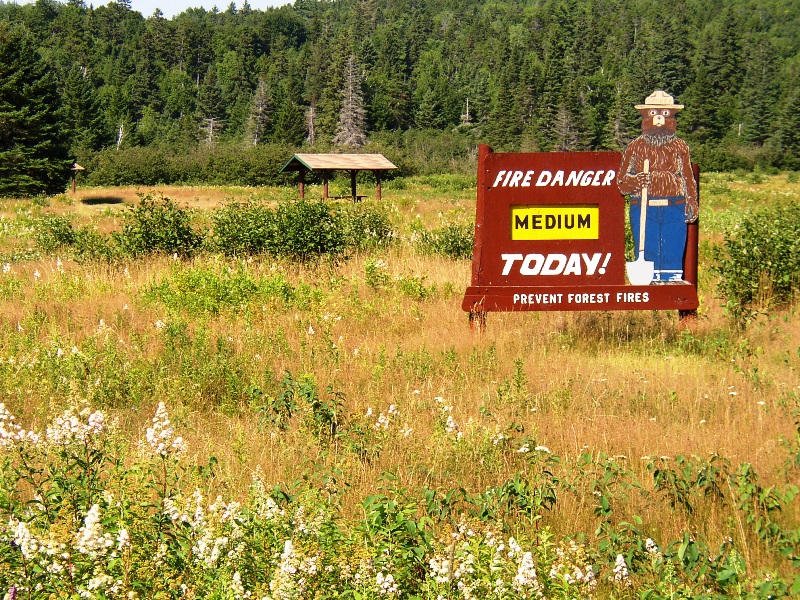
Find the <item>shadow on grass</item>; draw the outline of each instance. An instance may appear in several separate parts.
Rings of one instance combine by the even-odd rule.
[[[120,197],[114,196],[100,196],[96,197],[86,198],[79,200],[82,204],[91,206],[107,204],[112,205],[120,204],[124,203],[124,199]]]

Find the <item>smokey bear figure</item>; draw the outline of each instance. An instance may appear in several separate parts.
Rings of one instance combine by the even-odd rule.
[[[654,283],[683,282],[683,260],[687,236],[687,224],[698,219],[698,193],[691,166],[688,144],[676,136],[677,121],[676,114],[684,105],[675,104],[672,96],[659,90],[647,97],[644,104],[635,106],[642,116],[642,134],[631,142],[624,150],[617,183],[621,193],[630,197],[630,219],[637,259],[639,246],[639,222],[643,187],[647,189],[648,203],[646,217],[644,259],[654,263]],[[645,160],[649,161],[649,173],[645,167]]]

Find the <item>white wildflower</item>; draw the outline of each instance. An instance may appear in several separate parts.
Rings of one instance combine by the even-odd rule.
[[[376,584],[375,582],[376,591],[381,595],[388,595],[397,594],[398,588],[391,573],[385,575],[380,572],[376,576]]]
[[[130,546],[130,537],[126,529],[120,529],[117,534],[116,541],[117,539],[117,550],[122,551]]]
[[[629,578],[629,573],[625,559],[622,554],[618,554],[616,559],[612,577],[609,578],[612,582],[621,584],[625,586],[632,586],[631,582]]]
[[[108,549],[114,546],[114,540],[110,533],[104,533],[100,519],[100,509],[98,504],[94,504],[90,509],[84,520],[84,524],[79,530],[76,535],[76,547],[80,553],[88,555],[92,559],[104,555]]]
[[[531,551],[525,552],[522,557],[517,567],[517,572],[513,580],[512,585],[513,589],[519,593],[524,594],[529,590],[534,591],[538,596],[541,592],[541,585],[538,580]]]
[[[160,402],[157,408],[156,413],[152,420],[153,426],[146,429],[146,443],[153,455],[165,457],[171,455],[177,456],[185,450],[185,444],[181,436],[176,437],[174,429],[171,425],[166,408],[163,402]]]

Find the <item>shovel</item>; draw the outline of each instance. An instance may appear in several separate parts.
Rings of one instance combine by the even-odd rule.
[[[654,262],[645,260],[644,254],[645,244],[646,215],[648,203],[648,190],[646,186],[642,188],[639,224],[639,243],[638,256],[636,261],[626,263],[626,270],[629,282],[635,286],[641,286],[648,285],[652,282],[654,275]],[[644,159],[643,171],[645,174],[649,173],[649,159]]]

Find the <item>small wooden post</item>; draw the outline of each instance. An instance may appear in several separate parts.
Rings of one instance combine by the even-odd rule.
[[[357,170],[350,170],[351,178],[351,194],[353,202],[357,202],[356,182]]]
[[[329,199],[329,172],[324,170],[323,175],[323,199]]]
[[[374,171],[375,176],[376,180],[376,200],[380,203],[382,195],[381,182],[381,171]]]
[[[486,319],[487,313],[481,301],[478,303],[474,303],[469,313],[469,326],[471,332],[481,334],[485,332],[486,328]]]
[[[72,194],[74,195],[76,192],[76,184],[77,172],[85,170],[85,168],[79,165],[76,161],[71,168],[72,174]]]
[[[305,195],[305,179],[306,171],[301,169],[299,172],[299,187],[300,199],[304,199]]]

